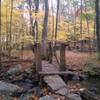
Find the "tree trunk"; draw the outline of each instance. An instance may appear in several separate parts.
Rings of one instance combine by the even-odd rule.
[[[29,10],[30,22],[30,28],[29,26],[30,30],[29,28],[30,34],[32,34],[34,38],[34,35],[32,33],[32,27],[33,23],[32,12],[32,2],[33,1],[29,0],[28,4],[29,6]]]
[[[0,1],[0,47],[1,45],[1,0]],[[1,65],[1,46],[0,48],[0,67]]]
[[[52,4],[51,8],[52,12],[52,42],[54,39],[54,13],[53,15],[54,11],[53,12],[54,8],[53,5],[53,0],[51,0],[51,4]]]
[[[59,9],[60,0],[57,0],[57,10],[56,17],[56,21],[55,34],[55,40],[57,40],[57,36],[58,26],[58,21]]]
[[[98,54],[98,58],[100,61],[100,0],[96,0],[95,3],[96,3],[95,8],[96,6],[96,30],[97,42],[97,46]]]
[[[84,1],[85,5],[85,9],[86,17],[85,15],[86,19],[87,29],[88,36],[88,40],[89,44],[88,42],[89,50],[90,53],[91,51],[91,45],[90,32],[90,27],[88,17],[87,13],[88,15],[87,8],[87,3],[88,2]]]
[[[32,28],[34,36],[34,42],[38,42],[38,23],[37,14],[39,10],[39,0],[35,0],[35,20],[34,24]]]
[[[49,7],[48,0],[45,0],[45,14],[43,26],[42,35],[42,53],[43,51],[42,55],[44,59],[46,58],[47,50],[47,39],[48,25],[48,21],[49,11]]]
[[[9,50],[9,56],[11,56],[12,46],[12,26],[13,14],[13,0],[11,0],[11,6],[10,19],[10,27],[9,40],[10,45]]]
[[[81,51],[83,51],[83,39],[82,41],[83,37],[82,32],[83,32],[82,25],[83,27],[82,23],[83,25],[82,20],[83,8],[83,0],[81,0],[81,4],[80,9],[81,9],[80,22],[80,29],[81,41],[82,39],[81,44]]]

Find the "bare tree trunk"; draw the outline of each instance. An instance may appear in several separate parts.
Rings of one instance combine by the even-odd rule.
[[[32,26],[33,30],[33,34],[35,35],[34,38],[34,42],[37,42],[38,40],[38,25],[37,14],[39,10],[39,0],[35,0],[35,20],[33,28]]]
[[[76,16],[75,14],[74,25],[74,41],[76,41]],[[76,11],[76,5],[75,7],[75,13]]]
[[[11,56],[12,43],[12,20],[13,16],[12,18],[13,12],[13,0],[11,0],[11,7],[10,20],[10,35],[9,39],[10,45],[9,52],[9,56]]]
[[[96,0],[95,2],[96,6],[95,4],[96,10],[96,30],[97,42],[98,55],[98,59],[100,60],[100,0]]]
[[[94,26],[93,37],[94,37],[93,42],[94,50],[96,50],[96,43],[95,45],[96,39],[96,17],[94,17]]]
[[[53,8],[54,10],[53,4],[53,0],[51,0],[52,7],[51,5],[52,13],[52,42],[54,38],[54,19]]]
[[[82,38],[83,40],[82,35],[83,29],[82,28],[83,24],[82,26],[82,15],[83,11],[83,7],[82,3],[83,5],[83,0],[81,0],[81,4],[80,8],[81,10],[80,23],[80,29],[81,41],[81,51],[83,51],[83,41]]]
[[[87,27],[87,31],[89,38],[88,42],[89,40],[88,46],[89,44],[89,52],[91,52],[91,45],[90,41],[91,43],[90,36],[90,30],[88,17],[87,12],[87,2],[84,0],[85,6],[86,19]]]
[[[8,8],[7,2],[6,0],[6,35],[7,33],[6,38],[6,51],[8,47],[8,36],[9,38],[8,29],[8,17],[7,19],[8,15],[7,11],[8,12],[7,6]]]
[[[42,50],[43,54],[42,52],[43,56],[42,54],[43,58],[46,58],[47,52],[47,39],[48,25],[48,21],[49,11],[49,7],[48,0],[45,0],[45,14],[43,26],[42,35]]]
[[[30,28],[29,26],[30,30],[29,29],[30,33],[31,34],[32,34],[34,38],[34,35],[32,33],[32,27],[33,23],[32,12],[32,2],[33,1],[29,0],[29,9],[30,21]]]
[[[57,36],[58,26],[58,20],[59,12],[59,8],[60,0],[57,0],[57,10],[56,17],[56,21],[55,34],[55,40],[57,40]]]
[[[69,15],[70,11],[69,2],[69,0],[68,1],[68,29],[67,27],[68,31],[69,34],[70,30],[70,25],[69,20],[70,16],[69,18],[70,13]]]
[[[1,0],[0,1],[0,47],[1,45]],[[0,68],[1,66],[1,46],[0,48]]]

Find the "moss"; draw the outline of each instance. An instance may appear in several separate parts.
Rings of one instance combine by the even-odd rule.
[[[100,52],[98,52],[97,55],[98,60],[100,60]]]
[[[100,63],[97,63],[97,59],[96,61],[94,60],[92,60],[88,62],[87,63],[84,70],[84,74],[88,76],[89,77],[96,76],[100,76]]]

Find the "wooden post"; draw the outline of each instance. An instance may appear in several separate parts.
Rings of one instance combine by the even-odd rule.
[[[61,43],[60,52],[60,69],[58,70],[63,71],[67,70],[66,69],[66,57],[65,59],[66,46],[64,43]]]
[[[52,47],[52,42],[48,42],[48,59],[49,63],[52,63],[53,52]]]
[[[35,59],[36,71],[38,72],[42,70],[42,65],[41,52],[42,52],[41,49],[41,44],[39,43],[35,43],[34,48]]]

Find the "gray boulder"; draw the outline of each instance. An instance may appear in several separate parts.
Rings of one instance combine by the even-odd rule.
[[[7,72],[8,75],[14,75],[18,73],[22,72],[22,68],[21,65],[17,65],[14,67],[9,69]]]
[[[68,94],[67,98],[68,96],[68,100],[82,100],[82,97],[81,99],[80,95],[72,93],[70,94]]]
[[[16,85],[15,85],[8,83],[0,81],[0,94],[11,94],[23,91],[23,89],[19,87]]]
[[[54,100],[54,98],[50,96],[47,95],[42,97],[38,100]]]

